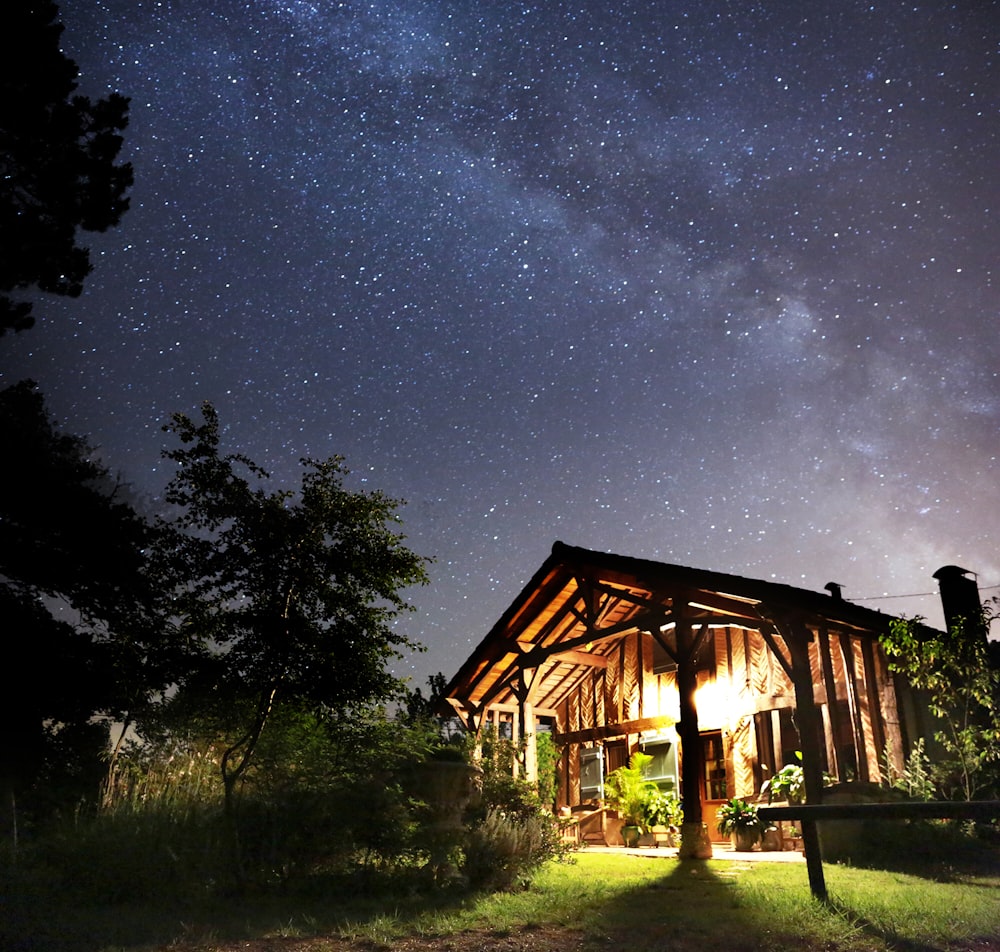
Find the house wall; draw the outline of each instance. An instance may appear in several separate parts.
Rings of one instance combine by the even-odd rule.
[[[790,677],[759,631],[736,628],[713,628],[709,645],[699,654],[698,689],[695,696],[701,731],[721,730],[726,755],[728,795],[755,798],[764,779],[782,766],[803,743],[795,732],[795,692]],[[898,687],[874,638],[816,631],[808,647],[815,702],[819,710],[822,736],[817,739],[827,771],[838,778],[877,781],[881,777],[880,763],[886,749],[900,768],[907,739],[898,707]],[[653,671],[654,641],[648,633],[632,633],[622,638],[609,653],[607,668],[593,670],[558,709],[557,730],[562,733],[598,727],[604,735],[591,743],[603,743],[609,748],[624,740],[624,757],[639,748],[641,721],[664,716],[677,719],[679,709],[675,674]],[[584,743],[567,744],[560,775],[560,804],[579,804],[579,752]],[[777,647],[790,657],[780,636],[773,636]]]

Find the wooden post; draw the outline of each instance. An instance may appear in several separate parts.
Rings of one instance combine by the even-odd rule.
[[[820,752],[818,744],[819,728],[818,712],[815,703],[809,655],[809,644],[813,635],[803,624],[784,625],[782,633],[788,645],[791,657],[792,677],[796,700],[796,718],[798,723],[802,753],[803,775],[807,804],[819,804],[822,800],[823,776]],[[808,877],[812,894],[825,902],[827,896],[818,829],[813,819],[803,819],[801,823]]]
[[[711,843],[704,831],[701,792],[704,771],[703,756],[696,705],[694,697],[697,684],[694,658],[696,641],[689,619],[679,618],[676,624],[677,650],[677,682],[679,693],[680,718],[677,728],[681,744],[682,759],[680,783],[684,814],[679,859],[703,859],[712,857]]]
[[[823,766],[818,745],[819,733],[819,718],[813,693],[812,672],[809,662],[809,644],[813,635],[802,623],[786,626],[784,631],[792,661],[792,683],[795,688],[795,716],[799,723],[799,741],[802,745],[802,776],[806,790],[806,803],[821,803],[823,799]],[[809,887],[816,898],[826,901],[826,880],[823,875],[823,856],[820,846],[818,829],[814,819],[802,819],[802,842],[806,856],[806,871],[809,877]]]
[[[523,777],[527,782],[537,782],[537,748],[536,727],[532,704],[530,700],[532,686],[537,669],[523,669],[513,691],[518,701],[517,714],[515,720],[516,746],[520,748],[523,759]],[[515,762],[515,776],[517,776],[517,762]]]
[[[538,778],[537,751],[537,729],[536,720],[533,713],[533,706],[530,701],[525,701],[520,704],[521,728],[524,756],[524,779],[531,783],[536,783]]]

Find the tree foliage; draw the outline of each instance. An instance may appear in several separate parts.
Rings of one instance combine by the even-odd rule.
[[[1000,671],[990,665],[990,651],[985,635],[989,628],[989,616],[982,619],[964,619],[951,626],[947,634],[923,627],[919,619],[894,620],[882,641],[892,671],[900,673],[916,688],[925,692],[929,709],[938,726],[933,738],[940,746],[943,757],[932,757],[930,770],[939,792],[945,798],[975,799],[980,796],[1000,796]]]
[[[165,495],[177,513],[163,537],[162,558],[172,580],[171,603],[183,629],[209,648],[197,673],[179,694],[177,703],[188,703],[213,717],[226,738],[221,770],[230,810],[235,787],[252,762],[263,731],[277,705],[287,703],[342,713],[397,694],[401,685],[387,667],[402,649],[418,647],[392,627],[397,616],[408,608],[400,589],[426,581],[425,561],[403,546],[403,536],[395,531],[397,502],[378,492],[353,492],[343,486],[344,469],[340,458],[302,461],[303,473],[299,490],[269,489],[267,472],[245,456],[222,452],[217,412],[205,403],[200,423],[177,413],[167,428],[182,444],[165,455],[178,466]]]
[[[128,100],[117,93],[96,101],[76,93],[78,68],[60,49],[61,25],[55,21],[59,12],[55,3],[15,1],[4,5],[0,20],[0,334],[33,326],[32,302],[14,299],[10,294],[33,288],[60,295],[78,296],[92,267],[87,249],[77,244],[78,229],[100,232],[117,223],[130,204],[125,194],[134,179],[130,164],[116,164],[127,119]]]
[[[81,773],[66,750],[71,736],[81,739],[80,755],[94,756],[94,730],[84,727],[96,714],[120,719],[174,679],[145,553],[154,530],[135,510],[125,490],[95,458],[83,439],[58,431],[33,383],[26,381],[0,392],[0,439],[10,464],[0,468],[0,611],[3,617],[2,666],[8,681],[3,693],[6,738],[2,756],[4,780],[9,789],[22,789],[45,772],[46,763],[66,776]],[[50,753],[57,746],[62,752],[57,758]]]

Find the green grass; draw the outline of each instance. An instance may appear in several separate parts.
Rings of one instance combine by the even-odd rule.
[[[824,905],[811,897],[804,865],[716,861],[683,864],[672,860],[600,854],[582,854],[574,865],[552,865],[545,869],[530,892],[480,899],[463,908],[423,918],[420,931],[444,934],[465,929],[514,930],[528,926],[551,925],[581,928],[587,935],[614,937],[632,952],[672,947],[706,950],[801,949],[873,950],[894,947],[944,948],[948,943],[975,937],[1000,937],[1000,874],[971,881],[942,883],[907,875],[841,867],[827,867],[830,902]]]
[[[505,934],[552,927],[576,930],[591,948],[627,948],[632,952],[668,949],[703,952],[822,949],[831,952],[870,952],[889,949],[916,952],[964,948],[974,939],[1000,937],[1000,870],[963,877],[953,871],[945,882],[909,874],[827,865],[826,870],[830,901],[824,905],[811,897],[803,864],[710,862],[681,863],[674,859],[582,852],[568,862],[544,868],[529,891],[508,894],[476,896],[440,894],[434,897],[318,893],[310,897],[257,896],[254,900],[218,900],[172,909],[141,908],[125,903],[66,908],[47,898],[43,907],[33,908],[28,897],[0,910],[0,948],[44,952],[176,947],[231,948],[254,938],[295,936],[299,943],[315,936],[353,936],[384,947],[402,935],[449,936],[469,930]]]

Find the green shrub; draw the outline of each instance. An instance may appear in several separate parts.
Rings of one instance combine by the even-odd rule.
[[[900,772],[893,765],[890,748],[887,743],[883,753],[882,764],[883,785],[899,791],[912,799],[928,801],[935,799],[936,791],[933,776],[933,766],[925,751],[924,738],[919,738],[914,744]]]
[[[557,769],[560,753],[551,733],[547,732],[538,732],[536,739],[537,761],[538,774],[537,787],[539,796],[543,804],[550,807],[554,806],[558,790]]]
[[[530,883],[532,876],[544,863],[560,854],[560,843],[552,817],[540,811],[528,816],[508,814],[495,807],[490,807],[482,821],[474,824],[470,830],[466,846],[464,872],[471,888],[484,891],[501,891],[525,887]]]
[[[471,888],[479,890],[506,890],[527,885],[536,871],[549,860],[561,857],[566,852],[559,835],[557,822],[533,785],[509,774],[508,747],[499,743],[490,752],[499,751],[500,757],[495,760],[484,759],[482,795],[467,813],[464,873]]]

